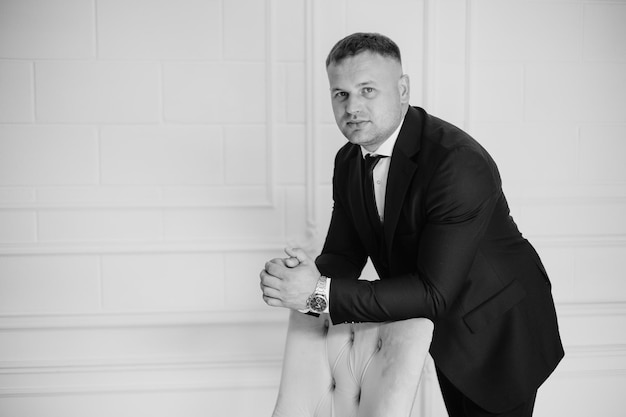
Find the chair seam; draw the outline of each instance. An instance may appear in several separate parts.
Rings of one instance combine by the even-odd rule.
[[[362,387],[364,383],[365,377],[370,366],[375,356],[379,353],[381,349],[378,349],[373,352],[368,359],[364,367],[363,371],[361,375],[361,379],[359,382],[359,387],[363,388]],[[380,330],[381,326],[377,326],[377,335],[376,340],[380,340]]]

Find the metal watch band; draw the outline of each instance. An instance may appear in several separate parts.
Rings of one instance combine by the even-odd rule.
[[[322,275],[321,275],[319,279],[318,280],[315,291],[315,293],[323,294],[326,295],[326,285],[327,277]]]

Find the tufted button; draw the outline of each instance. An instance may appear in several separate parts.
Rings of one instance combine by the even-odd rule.
[[[381,338],[379,338],[378,343],[378,350],[381,350],[383,342]]]
[[[350,342],[353,343],[354,343],[355,337],[355,333],[353,329],[350,334]]]
[[[334,391],[336,388],[336,380],[333,378],[331,382],[331,391]]]

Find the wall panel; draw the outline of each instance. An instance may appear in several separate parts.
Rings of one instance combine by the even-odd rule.
[[[266,260],[280,255],[287,241],[308,243],[304,163],[305,155],[304,38],[305,1],[290,1],[286,9],[268,0],[158,2],[104,0],[80,2],[58,0],[45,7],[37,1],[0,3],[0,339],[0,414],[13,416],[182,415],[233,415],[269,414],[274,403],[285,336],[286,311],[270,311],[260,298],[257,275]],[[291,157],[290,164],[275,166],[274,160]]]

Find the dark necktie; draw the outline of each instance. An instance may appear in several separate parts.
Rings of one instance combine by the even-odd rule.
[[[363,191],[365,203],[372,227],[380,239],[382,231],[382,226],[376,203],[373,179],[373,172],[374,168],[381,158],[387,157],[386,156],[380,155],[371,156],[371,154],[367,154],[364,159],[364,172]]]

